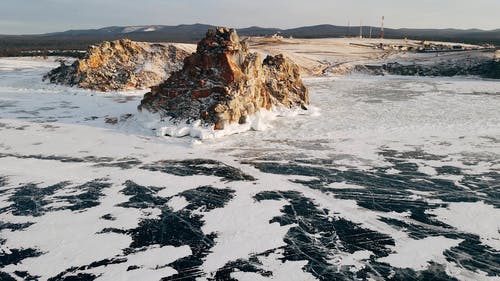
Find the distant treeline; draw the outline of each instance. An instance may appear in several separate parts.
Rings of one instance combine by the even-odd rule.
[[[72,30],[64,32],[39,35],[13,36],[0,36],[0,56],[23,56],[36,54],[47,55],[60,55],[81,56],[80,51],[84,51],[91,45],[106,41],[128,38],[135,41],[154,42],[167,42],[194,43],[201,39],[209,28],[214,28],[210,25],[195,24],[193,25],[165,26],[156,26],[156,30],[151,32],[124,32],[125,27],[110,27],[92,30]],[[394,29],[386,28],[385,33],[385,38],[404,38],[420,40],[447,41],[474,44],[489,44],[500,46],[500,29],[490,31],[474,30],[439,29]],[[351,27],[328,25],[318,25],[282,30],[283,29],[253,27],[238,29],[239,35],[254,36],[268,36],[278,33],[283,37],[306,38],[331,38],[359,35],[359,27]],[[379,37],[380,31],[379,27],[372,27],[372,38]],[[363,37],[369,37],[370,27],[363,27]]]
[[[59,56],[79,58],[83,58],[85,55],[85,51],[77,50],[24,50],[13,48],[4,49],[0,50],[0,57],[28,57],[39,56],[43,57],[54,56]]]
[[[83,52],[87,49],[89,45],[95,44],[110,39],[106,38],[80,39],[76,38],[32,38],[14,37],[0,38],[0,56],[32,56],[36,55],[43,56],[62,56],[81,57],[85,54]]]

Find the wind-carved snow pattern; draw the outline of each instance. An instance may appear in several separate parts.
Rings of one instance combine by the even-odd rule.
[[[157,137],[155,132],[145,128],[134,117],[142,92],[102,94],[43,83],[39,77],[56,63],[33,59],[0,59],[0,280],[498,280],[500,259],[500,201],[499,112],[500,100],[498,82],[466,78],[440,79],[430,78],[349,76],[341,78],[308,79],[313,104],[319,108],[321,115],[274,119],[270,130],[249,132],[202,142],[186,138]]]

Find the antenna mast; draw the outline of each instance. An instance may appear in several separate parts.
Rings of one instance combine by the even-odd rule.
[[[362,20],[360,20],[360,36],[358,37],[363,38],[363,31]]]
[[[380,38],[382,38],[383,40],[384,36],[384,22],[385,18],[386,17],[382,16],[381,25]]]
[[[347,37],[350,37],[351,33],[350,35],[351,32],[350,19],[348,19],[348,32]]]

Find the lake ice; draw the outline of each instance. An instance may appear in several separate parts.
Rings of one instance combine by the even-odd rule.
[[[47,84],[41,81],[42,75],[58,63],[36,59],[0,59],[0,279],[7,280],[123,280],[311,280],[499,280],[500,267],[500,82],[469,77],[441,78],[352,76],[306,79],[311,95],[311,113],[262,119],[264,130],[246,132],[210,139],[160,137],[139,118],[136,108],[144,92],[101,93]],[[117,124],[105,123],[115,117]]]

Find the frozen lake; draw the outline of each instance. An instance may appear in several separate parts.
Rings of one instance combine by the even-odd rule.
[[[273,128],[206,140],[160,137],[142,125],[136,109],[144,91],[107,94],[47,84],[40,77],[58,63],[34,59],[0,59],[0,280],[344,280],[500,280],[500,82],[466,77],[442,78],[352,76],[308,79],[311,97],[311,114],[275,118],[265,123]]]

